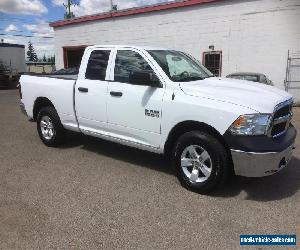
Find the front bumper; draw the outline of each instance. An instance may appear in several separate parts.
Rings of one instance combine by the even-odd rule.
[[[284,135],[275,138],[271,138],[267,136],[237,136],[233,135],[229,132],[225,132],[224,138],[231,151],[232,160],[233,160],[235,174],[238,175],[248,177],[260,177],[273,174],[281,170],[287,165],[291,158],[294,147],[297,134],[295,127],[291,124]]]
[[[231,150],[232,158],[233,161],[235,174],[238,175],[248,177],[260,177],[270,175],[275,173],[281,170],[286,166],[287,166],[292,156],[292,152],[294,148],[294,143],[284,150],[280,152],[265,152],[261,153],[257,152],[248,152],[237,150]]]

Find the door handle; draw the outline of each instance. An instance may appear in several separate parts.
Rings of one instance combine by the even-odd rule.
[[[111,91],[110,94],[111,96],[120,97],[123,95],[123,94],[124,93],[120,92]]]
[[[80,87],[78,87],[78,91],[83,92],[88,92],[88,88]]]

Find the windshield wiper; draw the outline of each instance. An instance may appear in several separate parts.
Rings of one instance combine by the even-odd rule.
[[[179,80],[184,82],[188,81],[203,80],[204,80],[204,78],[199,76],[188,76],[190,77],[186,77]]]

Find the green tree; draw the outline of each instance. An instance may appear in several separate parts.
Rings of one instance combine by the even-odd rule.
[[[37,62],[38,60],[38,58],[33,46],[31,42],[31,41],[28,42],[28,46],[27,57],[28,61]]]
[[[42,60],[43,62],[47,62],[47,59],[45,54],[44,53]]]

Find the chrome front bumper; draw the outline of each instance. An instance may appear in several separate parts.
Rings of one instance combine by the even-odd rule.
[[[263,153],[255,152],[246,152],[238,150],[231,150],[235,173],[237,175],[248,177],[260,177],[274,174],[284,168],[289,162],[292,156],[292,152],[294,148],[294,143],[284,150],[280,152],[267,152]]]

